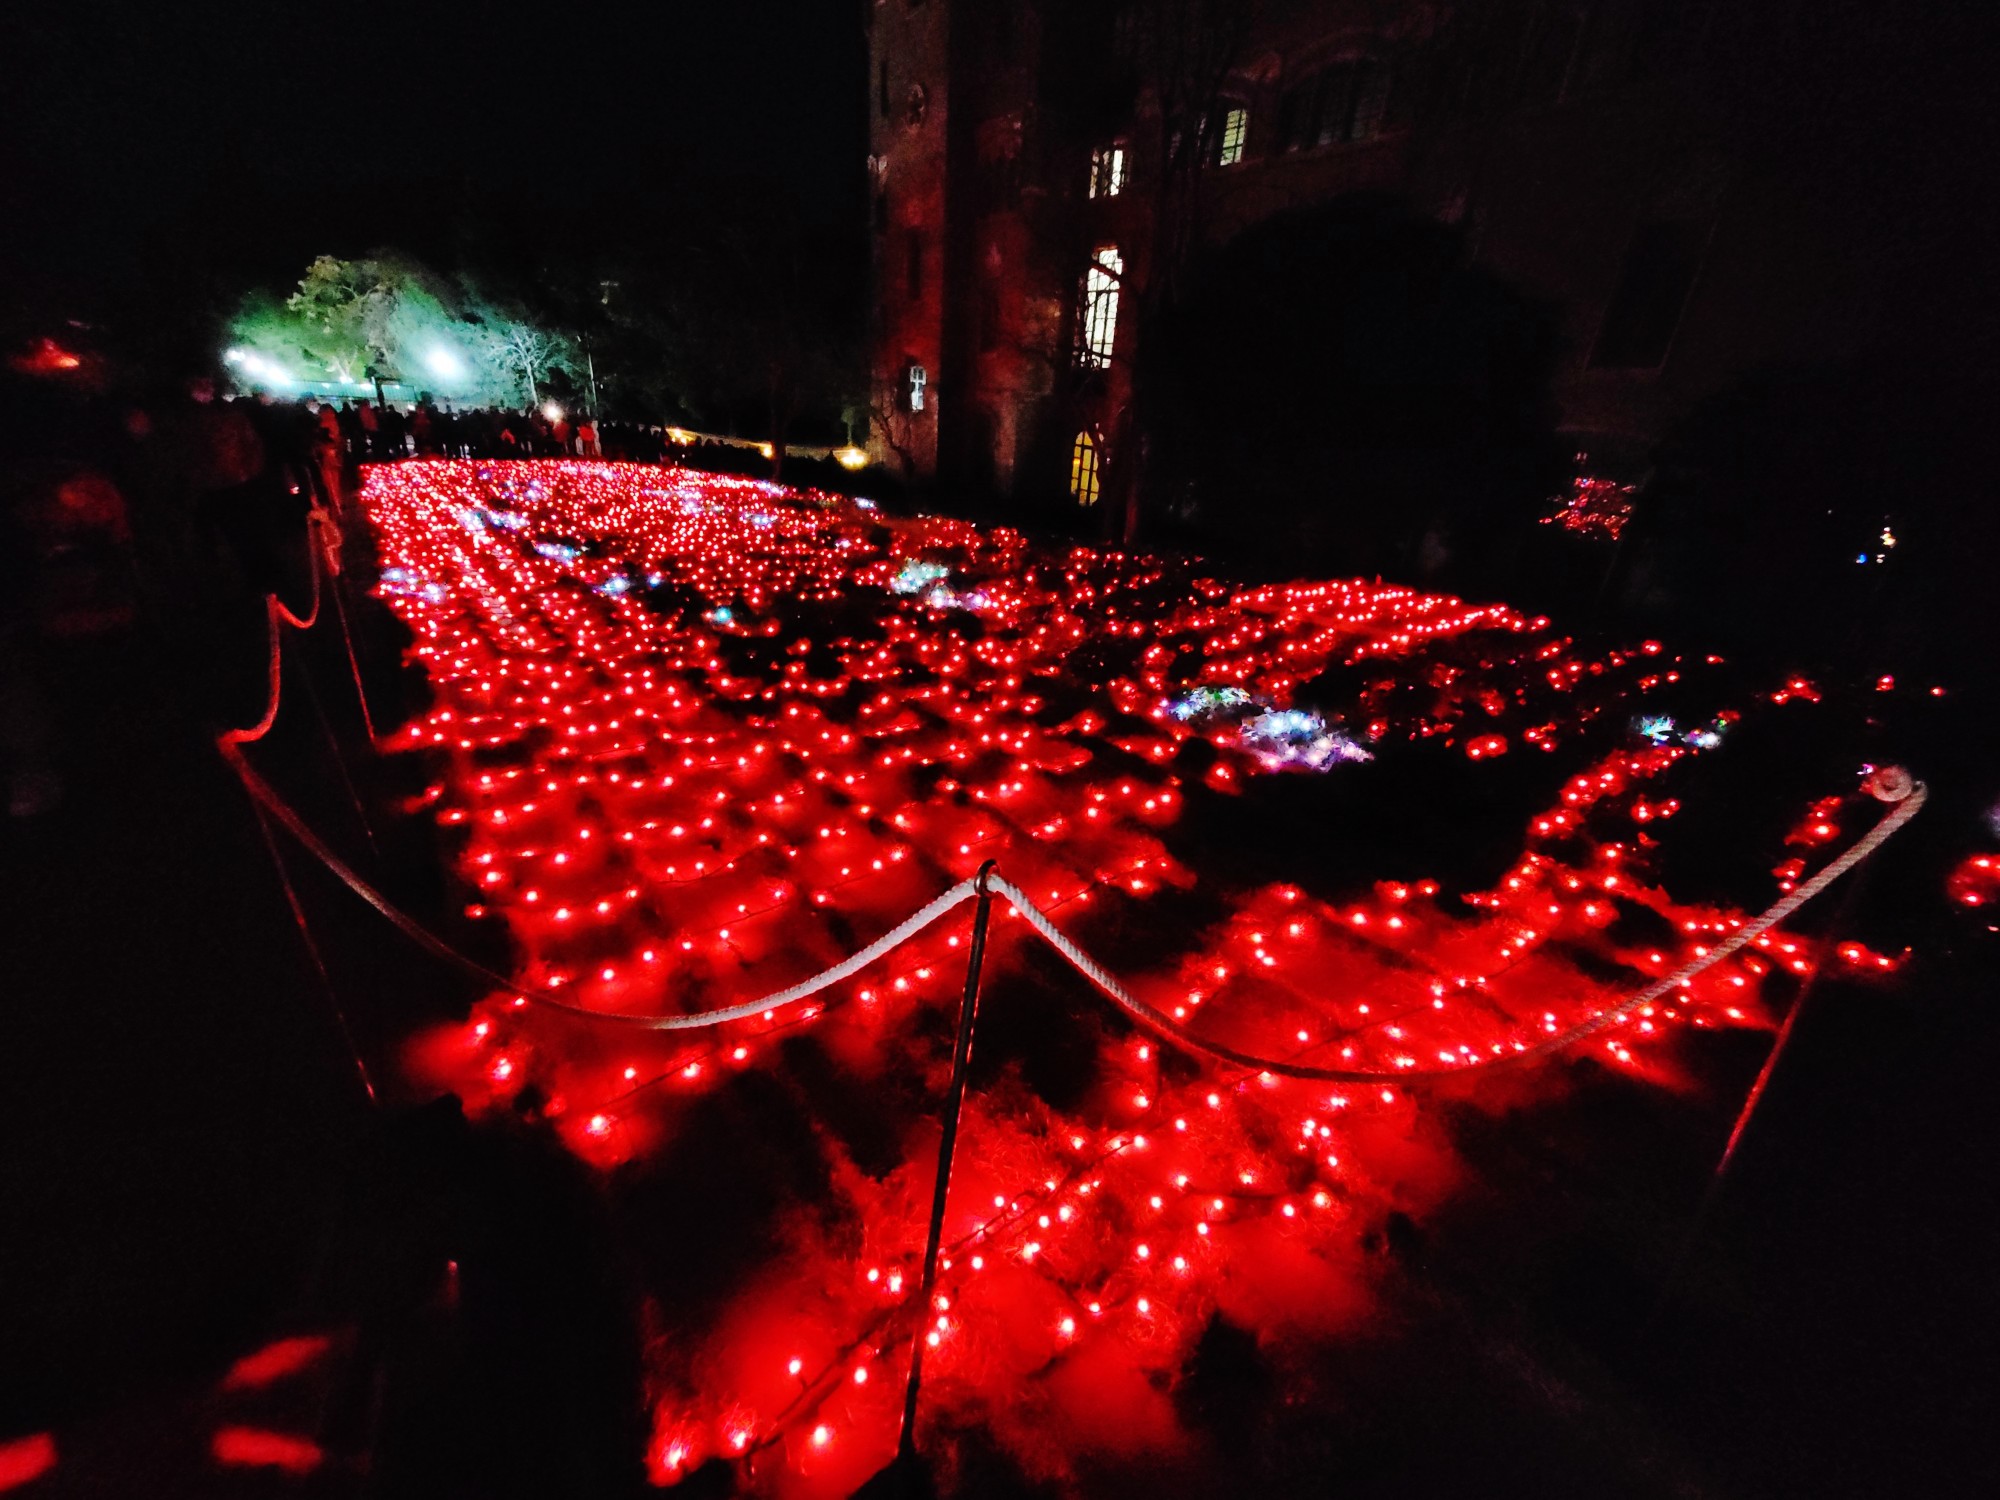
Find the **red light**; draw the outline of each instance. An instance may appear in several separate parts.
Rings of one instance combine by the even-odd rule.
[[[1078,547],[1047,555],[1012,535],[929,517],[880,528],[845,502],[656,467],[554,463],[526,465],[417,463],[369,469],[366,498],[385,564],[386,601],[408,629],[438,705],[396,742],[427,757],[431,806],[521,957],[520,982],[632,1017],[734,1004],[826,967],[992,857],[1088,949],[1129,934],[1127,981],[1181,1023],[1264,1056],[1371,1071],[1460,1068],[1535,1045],[1622,994],[1643,964],[1612,938],[1629,903],[1668,919],[1650,974],[1669,972],[1740,917],[1678,906],[1659,887],[1650,849],[1673,832],[1675,746],[1618,750],[1578,769],[1546,808],[1494,809],[1523,851],[1492,890],[1449,892],[1411,872],[1334,908],[1295,886],[1232,886],[1174,859],[1171,826],[1272,772],[1244,750],[1234,723],[1182,723],[1164,708],[1187,684],[1239,687],[1279,707],[1333,668],[1360,668],[1348,717],[1383,758],[1427,741],[1482,761],[1525,743],[1565,747],[1683,669],[1660,645],[1591,652],[1519,613],[1362,581],[1234,587],[1155,559]],[[1104,1044],[1104,1090],[1087,1109],[1051,1109],[1017,1082],[969,1100],[951,1211],[953,1253],[923,1335],[976,1407],[1022,1337],[1133,1339],[1174,1370],[1261,1227],[1309,1254],[1354,1233],[1344,1201],[1422,1209],[1454,1174],[1383,1165],[1394,1153],[1447,1150],[1420,1122],[1428,1095],[1370,1087],[1331,1096],[1267,1072],[1195,1071],[1150,1038]],[[673,1329],[675,1416],[648,1451],[678,1473],[712,1444],[742,1455],[762,1429],[775,1446],[870,1451],[887,1412],[872,1330],[899,1313],[924,1228],[906,1188],[915,1160],[829,1173],[826,1203],[788,1204],[787,1239],[702,1327]],[[580,1154],[606,1134],[689,1145],[682,1133],[711,1090],[796,1086],[791,1035],[806,1028],[871,1087],[908,1148],[906,1087],[940,1061],[970,928],[961,914],[806,1005],[772,1007],[695,1034],[598,1026],[498,998],[481,1004],[472,1034],[508,1055],[451,1036],[453,1079],[537,1086]],[[1641,1061],[1653,1031],[1758,1016],[1754,983],[1722,991],[1721,974],[1621,1033],[1613,1057]],[[907,562],[932,560],[977,608],[894,591]],[[1796,881],[1820,866],[1842,825],[1836,808],[1807,810]],[[1196,880],[1213,923],[1169,932],[1159,915]],[[1109,1104],[1174,1123],[1128,1136],[1094,1112]],[[1004,903],[988,965],[1018,962]],[[1062,722],[1035,696],[1050,681],[1078,699]],[[1208,788],[1183,784],[1198,747]],[[1079,981],[1062,1003],[1092,1004]]]
[[[0,1491],[16,1488],[30,1483],[53,1469],[58,1461],[58,1451],[52,1434],[40,1433],[34,1435],[0,1442]]]
[[[317,1444],[303,1437],[246,1426],[225,1426],[217,1431],[210,1447],[217,1463],[229,1466],[275,1468],[295,1476],[302,1476],[316,1470],[324,1460],[324,1454]]]

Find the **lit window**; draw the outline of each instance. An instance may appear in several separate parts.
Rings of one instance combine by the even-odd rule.
[[[1099,458],[1096,446],[1088,431],[1078,432],[1073,446],[1070,482],[1071,493],[1080,507],[1093,506],[1099,495]]]
[[[1217,166],[1237,165],[1243,159],[1247,129],[1248,110],[1240,106],[1229,106],[1223,112],[1218,139]]]
[[[1092,155],[1088,197],[1093,198],[1117,196],[1123,189],[1126,179],[1126,153],[1123,145],[1114,144],[1097,148]]]
[[[1104,369],[1110,365],[1114,346],[1119,296],[1123,266],[1122,258],[1116,246],[1104,246],[1097,250],[1083,280],[1077,332],[1076,359],[1079,366]]]

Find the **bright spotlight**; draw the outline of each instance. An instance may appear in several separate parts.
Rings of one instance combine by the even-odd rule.
[[[563,421],[564,411],[557,403],[551,401],[544,404],[541,410],[544,417],[551,422]]]
[[[440,379],[457,380],[464,375],[464,363],[450,350],[441,346],[432,348],[425,356],[425,362],[430,371]]]
[[[868,461],[867,452],[856,445],[848,445],[835,450],[833,457],[844,468],[852,471],[864,468]]]

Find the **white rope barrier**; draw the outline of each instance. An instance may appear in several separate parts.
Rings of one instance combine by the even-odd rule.
[[[896,948],[977,894],[977,879],[969,879],[954,886],[870,944],[835,965],[807,979],[762,998],[719,1009],[678,1015],[631,1015],[596,1011],[555,1000],[545,994],[525,992],[531,1000],[592,1019],[626,1023],[644,1028],[665,1031],[699,1029],[747,1018],[796,1003],[849,977]]]
[[[1322,1068],[1248,1053],[1202,1038],[1138,997],[1064,933],[1018,887],[995,874],[984,874],[990,893],[1004,897],[1037,934],[1129,1018],[1176,1047],[1253,1071],[1302,1080],[1355,1084],[1428,1082],[1539,1060],[1600,1031],[1680,988],[1701,972],[1736,953],[1808,903],[1866,859],[1924,806],[1928,787],[1895,770],[1878,775],[1870,789],[1891,807],[1870,831],[1808,880],[1703,954],[1614,1005],[1553,1036],[1500,1055],[1455,1065],[1388,1069]],[[586,1019],[661,1031],[704,1029],[790,1006],[856,974],[981,893],[979,875],[958,883],[857,952],[813,976],[755,1000],[695,1013],[652,1015],[599,1011],[562,999],[547,990],[525,987],[464,955],[404,913],[337,856],[250,767],[227,736],[219,745],[248,792],[336,876],[420,946],[501,990],[533,1004]]]
[[[592,1020],[665,1031],[703,1029],[793,1004],[845,979],[899,946],[978,893],[976,879],[961,881],[861,950],[820,973],[760,999],[708,1011],[661,1015],[631,1014],[596,1010],[567,1001],[547,990],[523,986],[462,953],[411,917],[339,857],[247,763],[238,745],[224,737],[218,746],[256,804],[266,810],[335,876],[419,946],[503,992],[539,1006]]]
[[[1713,948],[1622,1001],[1555,1035],[1497,1056],[1471,1060],[1461,1065],[1399,1068],[1391,1070],[1323,1068],[1256,1056],[1201,1038],[1165,1014],[1137,998],[1051,922],[1017,886],[995,876],[993,889],[1008,898],[1016,912],[1082,976],[1136,1022],[1181,1048],[1262,1073],[1310,1081],[1363,1084],[1432,1081],[1538,1060],[1599,1032],[1678,989],[1704,970],[1736,953],[1815,898],[1841,876],[1862,862],[1920,810],[1928,796],[1927,787],[1904,776],[1900,782],[1889,781],[1876,794],[1893,804],[1870,832],[1812,877]]]
[[[257,741],[269,732],[276,720],[281,697],[282,649],[281,625],[304,632],[314,628],[322,606],[322,567],[336,574],[339,570],[338,550],[340,533],[333,517],[315,501],[307,515],[307,556],[310,579],[310,604],[303,618],[292,610],[274,590],[264,595],[267,629],[267,704],[259,719],[251,725],[224,731],[220,741],[229,746]],[[355,681],[359,692],[358,666]]]

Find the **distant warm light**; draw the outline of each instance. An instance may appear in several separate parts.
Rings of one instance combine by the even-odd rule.
[[[45,337],[38,340],[28,352],[14,357],[8,362],[16,369],[26,374],[39,375],[57,374],[78,369],[82,361],[77,355],[63,348],[51,339]]]
[[[563,408],[553,400],[545,403],[541,409],[542,414],[550,423],[563,421],[565,414]]]
[[[868,459],[867,452],[858,446],[848,445],[835,450],[833,456],[842,467],[851,471],[862,469],[867,465]]]
[[[1071,494],[1079,506],[1087,508],[1095,504],[1099,494],[1099,457],[1095,442],[1088,431],[1080,431],[1073,443],[1070,482]]]

